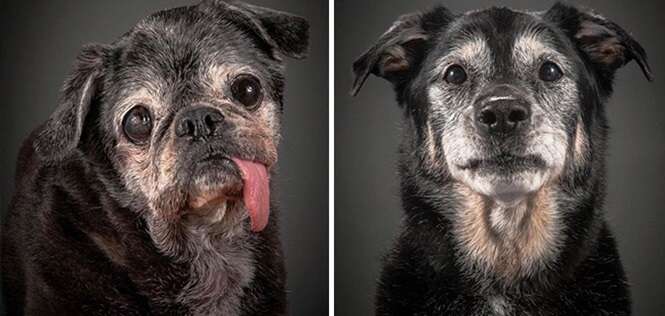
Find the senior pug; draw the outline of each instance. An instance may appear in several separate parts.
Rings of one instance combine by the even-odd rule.
[[[77,59],[72,76],[66,81],[61,101],[49,119],[34,131],[24,143],[18,157],[16,190],[2,234],[2,277],[4,298],[9,315],[169,315],[283,315],[285,311],[285,272],[276,219],[278,214],[268,192],[277,159],[284,80],[284,57],[304,58],[308,48],[308,22],[300,17],[239,2],[210,1],[159,12],[145,18],[111,45],[85,45]]]

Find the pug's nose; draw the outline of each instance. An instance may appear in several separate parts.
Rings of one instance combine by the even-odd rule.
[[[508,135],[514,132],[521,126],[527,125],[531,115],[531,111],[528,105],[524,100],[517,98],[511,98],[501,97],[494,100],[491,99],[476,110],[475,115],[475,121],[477,126],[481,131],[491,135]]]
[[[179,137],[186,137],[195,139],[213,136],[221,127],[224,121],[224,115],[218,110],[209,106],[198,106],[187,110],[179,116],[176,125],[176,135]]]

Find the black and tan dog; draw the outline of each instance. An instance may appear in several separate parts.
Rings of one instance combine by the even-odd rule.
[[[424,13],[403,16],[364,54],[354,64],[355,81],[352,93],[356,94],[370,73],[388,79],[393,85],[404,114],[405,131],[400,149],[400,164],[402,200],[405,211],[404,228],[393,249],[386,259],[377,294],[377,315],[626,315],[630,313],[629,290],[613,237],[603,216],[602,207],[605,192],[606,102],[611,94],[614,71],[632,60],[637,62],[649,80],[651,76],[643,47],[618,25],[594,13],[558,3],[545,12],[520,12],[505,8],[494,8],[454,15],[442,6]]]
[[[269,200],[270,178],[277,160],[283,85],[283,57],[304,58],[308,47],[308,23],[301,17],[246,4],[205,1],[198,5],[163,11],[149,16],[111,45],[87,45],[79,55],[72,77],[66,82],[61,103],[46,123],[33,132],[21,149],[17,169],[17,189],[3,233],[2,272],[4,297],[10,315],[183,315],[285,315],[285,274],[274,204]]]

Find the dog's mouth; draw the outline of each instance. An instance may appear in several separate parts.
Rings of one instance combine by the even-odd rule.
[[[223,217],[230,206],[242,201],[250,219],[252,231],[259,232],[267,226],[269,215],[269,177],[267,168],[264,164],[236,157],[230,157],[220,154],[213,154],[207,156],[197,163],[189,195],[188,206],[192,213],[202,215],[213,214],[218,218]]]
[[[473,190],[491,198],[497,202],[506,205],[513,205],[521,200],[529,194],[539,189],[546,181],[549,173],[545,160],[541,157],[537,155],[527,155],[499,154],[488,158],[474,159],[468,160],[465,164],[457,166],[459,171],[461,171],[459,179],[473,189]]]
[[[526,155],[522,156],[505,153],[504,153],[487,158],[471,159],[464,164],[458,165],[459,168],[463,170],[475,171],[483,173],[500,174],[510,175],[515,173],[533,170],[537,170],[546,168],[546,163],[539,155]]]

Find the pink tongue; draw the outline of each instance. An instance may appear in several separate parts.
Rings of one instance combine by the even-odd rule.
[[[244,182],[243,191],[243,195],[244,203],[250,217],[252,231],[259,232],[267,226],[269,217],[269,177],[265,166],[261,164],[236,158],[232,158],[241,171],[242,177]]]

